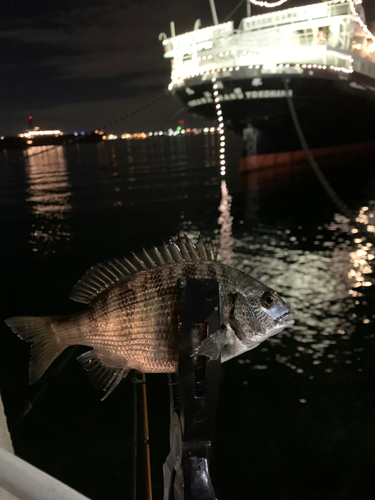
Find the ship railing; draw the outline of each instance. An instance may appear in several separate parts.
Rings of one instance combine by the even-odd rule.
[[[340,4],[342,3],[332,4],[327,4],[327,17],[333,17],[338,16],[351,15],[352,14],[349,1],[346,3]]]
[[[293,23],[300,23],[306,21],[310,23],[316,20],[327,19],[339,16],[352,16],[349,2],[344,3],[330,4],[327,2],[319,4],[308,5],[301,7],[297,7],[251,17],[243,19],[240,24],[240,29],[244,31],[252,31],[269,27],[279,26],[281,27]]]
[[[320,64],[353,70],[352,63],[352,58],[356,59],[354,71],[373,77],[375,58],[375,52],[370,52],[371,48],[361,46],[361,50],[354,50],[356,46],[352,40],[350,29],[343,20],[340,32],[335,33],[329,32],[327,38],[318,27],[300,32],[278,33],[270,30],[270,33],[258,33],[241,32],[214,40],[211,47],[204,50],[197,50],[201,46],[195,45],[189,47],[188,53],[176,50],[172,75],[172,81],[183,80],[198,73],[233,67],[242,67],[247,65],[298,64]]]
[[[346,68],[351,69],[352,54],[348,51],[343,51],[334,46],[326,45],[300,45],[292,46],[272,45],[268,47],[252,46],[241,45],[231,46],[229,50],[225,54],[221,53],[211,53],[211,58],[203,59],[199,59],[193,56],[188,60],[181,62],[175,62],[172,72],[172,80],[174,81],[188,78],[195,74],[220,69],[235,67],[245,67],[251,65],[265,65],[269,66],[280,64],[318,64]]]
[[[328,46],[320,47],[298,47],[294,50],[289,52],[282,50],[275,51],[270,50],[265,54],[256,53],[252,54],[248,57],[226,59],[226,61],[214,59],[206,64],[185,66],[172,70],[172,81],[177,83],[188,79],[195,75],[206,73],[210,74],[213,71],[222,70],[231,72],[231,69],[253,66],[264,67],[268,73],[276,73],[280,72],[278,66],[288,64],[292,66],[296,64],[302,65],[307,64],[318,65],[336,68],[348,73],[354,71],[374,77],[375,68],[374,64],[359,57],[354,68],[352,64],[353,62],[352,54],[345,52],[338,52],[333,48]]]

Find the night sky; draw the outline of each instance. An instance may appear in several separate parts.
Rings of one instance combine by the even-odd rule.
[[[33,115],[35,126],[61,128],[65,133],[77,130],[91,131],[146,102],[161,93],[169,83],[170,61],[163,58],[163,48],[157,37],[161,31],[169,34],[169,21],[175,21],[177,35],[192,30],[196,19],[201,18],[203,26],[213,25],[208,0],[64,0],[64,2],[52,0],[18,0],[13,2],[3,2],[2,14],[0,22],[2,43],[0,52],[2,109],[0,115],[0,135],[16,134],[26,129],[28,115]],[[186,118],[186,114],[178,114],[180,107],[170,96],[140,114],[111,129],[116,132],[166,129],[179,118]],[[215,0],[219,21],[223,22],[239,1]],[[363,4],[366,12],[368,25],[375,20],[375,0],[364,0]],[[232,17],[236,27],[246,11],[244,3]],[[306,0],[290,0],[283,7],[289,7],[316,2]],[[260,14],[267,9],[252,6],[252,14]],[[188,118],[190,126],[199,119]]]

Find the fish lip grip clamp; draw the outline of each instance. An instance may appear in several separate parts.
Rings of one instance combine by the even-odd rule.
[[[209,472],[209,464],[211,453],[211,444],[219,390],[221,359],[209,360],[206,356],[194,355],[194,351],[206,337],[220,330],[220,292],[218,280],[178,279],[180,311],[179,322],[179,356],[177,372],[169,376],[170,394],[170,452],[163,467],[164,483],[164,500],[215,500],[216,498]]]

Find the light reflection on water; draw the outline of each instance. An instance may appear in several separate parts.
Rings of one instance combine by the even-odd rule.
[[[220,226],[219,247],[218,252],[220,256],[220,260],[227,265],[232,265],[232,250],[234,242],[232,235],[232,228],[233,218],[231,215],[231,208],[232,198],[229,194],[226,181],[222,179],[221,184],[221,198],[219,208],[221,214],[218,220]]]
[[[199,220],[193,222],[187,219],[185,209],[190,197],[185,178],[190,173],[190,189],[204,179],[205,186],[220,191],[216,206],[217,214],[216,229],[203,231],[205,237],[214,237],[221,261],[245,272],[278,291],[296,313],[294,326],[273,337],[257,349],[265,353],[261,364],[252,364],[252,352],[239,358],[237,363],[249,365],[254,369],[266,369],[272,359],[301,374],[310,372],[310,367],[323,363],[328,374],[336,361],[335,349],[346,353],[342,343],[348,340],[355,330],[359,321],[366,325],[374,319],[362,311],[359,317],[355,309],[364,303],[364,291],[374,284],[373,269],[374,252],[371,244],[363,235],[359,236],[353,224],[344,216],[335,213],[330,223],[316,229],[313,242],[306,247],[306,236],[302,226],[294,230],[285,227],[257,225],[249,232],[231,213],[233,200],[227,181],[219,177],[218,165],[213,163],[218,150],[217,137],[208,134],[204,139],[204,156],[202,164],[218,171],[206,178],[194,165],[189,169],[186,165],[193,143],[181,138],[167,143],[164,138],[149,143],[149,148],[144,140],[135,145],[126,143],[122,152],[112,144],[97,144],[99,168],[112,195],[111,205],[122,210],[141,201],[129,200],[129,191],[136,192],[148,191],[148,196],[158,196],[173,178],[175,183],[168,193],[163,192],[161,199],[165,202],[176,200],[186,200],[180,212],[179,228],[194,238],[200,229]],[[29,188],[27,200],[35,217],[31,241],[34,251],[53,252],[71,237],[68,222],[72,209],[70,202],[72,189],[63,148],[59,147],[28,159],[26,169]],[[247,210],[255,224],[259,211],[259,186],[253,182],[247,196]],[[375,208],[370,205],[359,209],[357,219],[371,231]],[[155,163],[160,162],[160,150],[166,151],[173,163],[172,170],[163,165],[157,171],[149,160],[156,154]],[[27,154],[33,153],[37,148],[27,150]],[[272,356],[269,349],[276,349]]]
[[[298,248],[305,239],[304,232],[292,234],[291,230],[266,227],[247,233],[233,235],[231,209],[232,197],[229,193],[226,182],[222,180],[218,223],[220,227],[216,240],[219,251],[219,260],[245,272],[278,291],[295,312],[295,325],[272,337],[258,348],[265,353],[262,364],[252,364],[252,351],[237,359],[238,364],[261,370],[269,367],[265,360],[271,361],[268,350],[275,347],[273,359],[298,373],[314,378],[314,367],[323,364],[326,374],[332,373],[339,359],[350,365],[354,353],[362,352],[363,348],[351,349],[347,344],[359,323],[370,324],[375,316],[369,317],[362,313],[361,318],[355,313],[356,306],[368,304],[363,298],[363,291],[374,284],[373,268],[374,252],[372,243],[365,240],[367,236],[355,237],[358,232],[345,216],[334,214],[333,220],[324,227],[318,227],[314,240],[315,251]],[[357,221],[366,224],[374,217],[375,209],[364,207],[359,210]],[[359,354],[356,358],[358,372],[363,372]],[[192,237],[197,236],[198,231],[189,231]],[[243,375],[246,384],[246,371]]]
[[[46,146],[29,148],[24,152],[25,158],[25,169],[28,186],[26,200],[30,205],[34,220],[32,226],[30,243],[34,252],[54,253],[63,246],[63,243],[69,241],[71,235],[68,224],[68,220],[72,207],[70,203],[71,189],[64,150],[63,146],[53,147]]]
[[[26,164],[4,164],[0,170],[2,195],[0,201],[5,243],[14,240],[14,221],[21,227],[15,244],[3,247],[4,261],[9,268],[9,301],[13,307],[3,315],[32,313],[47,286],[63,294],[59,280],[46,275],[46,259],[31,254],[28,234],[30,213],[33,219],[31,249],[43,253],[64,252],[63,257],[47,259],[69,288],[90,265],[132,251],[182,230],[194,238],[201,232],[204,238],[214,238],[221,260],[248,273],[277,290],[296,312],[296,324],[251,351],[223,365],[223,403],[218,414],[218,444],[223,452],[216,455],[224,477],[238,477],[241,496],[230,491],[225,498],[247,498],[249,481],[258,486],[258,496],[264,497],[264,485],[272,471],[275,483],[282,484],[288,498],[298,498],[327,471],[342,485],[344,461],[340,462],[343,449],[356,449],[355,461],[348,460],[348,478],[352,473],[353,462],[357,467],[353,483],[364,474],[357,457],[372,458],[373,449],[366,449],[373,427],[373,385],[369,376],[373,362],[374,242],[357,232],[348,219],[323,208],[316,201],[318,190],[305,202],[306,171],[302,167],[260,171],[239,179],[229,133],[226,176],[220,176],[218,136],[175,137],[51,149],[33,158],[31,148],[25,154]],[[65,481],[59,471],[73,458],[85,466],[83,477],[89,477],[82,490],[89,497],[108,498],[107,484],[113,485],[113,498],[123,497],[123,483],[115,482],[112,472],[118,469],[118,453],[130,455],[122,436],[132,444],[131,423],[126,426],[124,418],[131,417],[127,396],[131,397],[129,380],[115,391],[111,400],[101,406],[75,363],[62,370],[59,384],[53,385],[15,433],[20,456],[33,457],[38,466]],[[27,358],[19,355],[20,343],[13,344],[13,336],[4,323],[1,339],[10,341],[3,353],[13,352],[13,359],[21,360],[17,371],[3,361],[2,388],[8,389],[7,407],[15,418],[24,405],[12,406],[26,391]],[[162,443],[154,445],[152,457],[159,472],[166,455],[163,450],[168,434],[168,395],[165,391],[165,418],[161,417],[162,380],[150,375],[148,384],[156,390],[149,390],[152,438]],[[359,185],[357,197],[363,201],[357,211],[359,221],[371,227],[375,211],[370,190],[363,192]],[[70,313],[51,295],[45,313],[55,306],[57,314]],[[28,293],[20,296],[18,282],[27,281],[33,289],[32,306]],[[300,466],[290,483],[296,491],[289,494],[283,478]],[[98,477],[93,472],[102,458],[113,457]],[[20,270],[19,263],[22,245],[29,258]],[[238,449],[237,461],[226,460],[233,451],[233,441]],[[69,424],[71,404],[78,408]],[[104,494],[96,493],[101,484],[106,484]],[[155,479],[161,497],[162,481]],[[280,489],[268,495],[279,499]],[[84,443],[82,429],[89,429]],[[55,462],[59,464],[54,471],[48,467]],[[245,473],[234,476],[243,465]],[[306,480],[307,469],[315,470]],[[165,428],[165,441],[160,428],[163,424]],[[327,494],[338,497],[332,488]]]

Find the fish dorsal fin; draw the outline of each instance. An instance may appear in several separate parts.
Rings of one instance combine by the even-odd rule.
[[[77,283],[69,296],[74,301],[85,303],[89,303],[97,296],[109,288],[115,285],[119,282],[125,282],[138,272],[157,267],[161,267],[183,262],[203,260],[216,260],[217,256],[211,241],[205,244],[200,236],[195,246],[186,235],[175,240],[170,239],[168,243],[164,243],[158,248],[154,246],[149,250],[144,249],[138,254],[133,253],[130,258],[124,258],[110,260],[93,266]]]
[[[91,382],[96,390],[101,390],[105,392],[105,394],[102,400],[109,396],[121,381],[128,373],[130,369],[126,367],[119,367],[109,366],[103,356],[95,350],[91,350],[81,355],[77,358],[83,368],[86,372]]]

